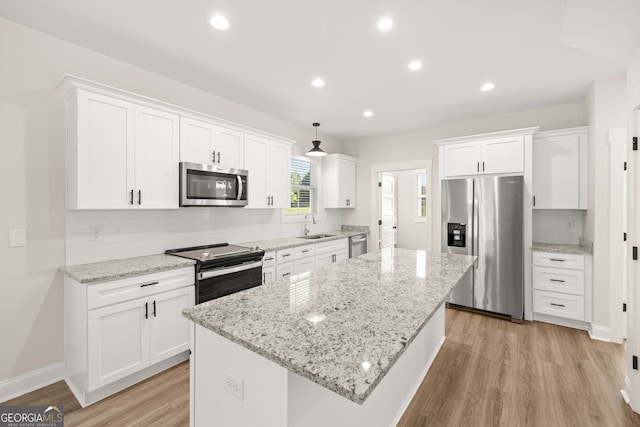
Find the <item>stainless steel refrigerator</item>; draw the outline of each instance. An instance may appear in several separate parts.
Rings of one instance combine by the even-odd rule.
[[[441,247],[443,252],[474,255],[478,257],[477,263],[454,289],[449,301],[454,304],[511,316],[515,320],[521,320],[523,316],[523,286],[524,282],[523,259],[523,176],[511,177],[482,177],[465,179],[443,180],[441,185],[442,229]]]

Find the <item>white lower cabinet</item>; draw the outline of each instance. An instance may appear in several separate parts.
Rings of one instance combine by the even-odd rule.
[[[270,283],[276,279],[276,255],[275,251],[269,251],[265,253],[263,260],[263,284]]]
[[[348,237],[343,239],[333,240],[316,244],[316,269],[330,264],[339,262],[348,259]]]
[[[288,263],[278,264],[276,267],[276,278],[277,280],[289,277],[293,274],[293,268],[294,270],[293,262],[286,262]]]
[[[591,255],[554,253],[533,251],[533,319],[570,327],[589,330],[591,318]]]
[[[182,310],[195,304],[193,267],[173,270],[95,284],[81,284],[65,276],[65,358],[67,366],[67,384],[83,407],[112,394],[187,358],[190,350],[190,324],[182,315]]]

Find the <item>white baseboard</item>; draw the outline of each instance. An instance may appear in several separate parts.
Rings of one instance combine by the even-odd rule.
[[[591,328],[588,332],[591,339],[603,341],[610,342],[610,331],[609,327],[601,326],[592,323]]]
[[[4,402],[30,392],[64,379],[65,373],[65,366],[64,362],[60,362],[35,370],[17,377],[11,378],[0,382],[0,402]],[[49,402],[53,404],[56,402]]]

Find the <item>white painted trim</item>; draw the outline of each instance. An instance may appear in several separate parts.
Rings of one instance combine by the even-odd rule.
[[[600,341],[611,342],[610,337],[611,336],[609,327],[593,324],[592,323],[591,328],[588,332],[591,339]]]
[[[481,140],[499,138],[513,136],[522,136],[533,135],[538,131],[539,126],[526,128],[509,130],[480,134],[456,137],[434,140],[434,144],[438,146],[442,145],[455,144],[464,142],[479,141]]]
[[[535,321],[539,321],[576,329],[578,329],[586,331],[590,331],[591,327],[589,322],[555,316],[539,313],[534,312],[532,318]]]
[[[540,138],[545,138],[558,136],[573,135],[579,133],[588,133],[589,129],[589,126],[583,126],[581,127],[567,128],[555,130],[543,131],[537,132],[533,135],[534,140]]]
[[[18,397],[30,392],[64,379],[65,373],[65,366],[64,362],[59,362],[0,382],[0,402],[4,402],[11,399]]]

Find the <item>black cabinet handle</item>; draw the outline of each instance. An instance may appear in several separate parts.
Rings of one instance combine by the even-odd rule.
[[[285,257],[288,257],[292,255],[290,253],[286,253],[282,255],[283,259]]]
[[[536,204],[536,198],[537,197],[533,196],[533,204],[534,208]]]
[[[139,190],[138,193],[138,204],[141,205],[141,190]]]
[[[266,261],[270,261],[274,259],[273,257],[269,257],[264,259]]]
[[[154,299],[153,304],[153,316],[156,317],[156,302]]]
[[[266,274],[267,273],[263,272],[263,279],[262,283],[265,284],[266,282]]]
[[[133,205],[134,203],[133,199],[134,197],[134,190],[132,190],[134,189],[130,190],[130,204]]]
[[[217,157],[217,163],[220,164],[220,153],[218,150]]]
[[[485,169],[485,163],[486,162],[482,161],[482,170],[484,173]]]
[[[146,302],[145,305],[145,319],[148,319],[148,302]]]
[[[159,284],[159,282],[157,281],[153,281],[155,282],[151,282],[145,283],[140,285],[141,289],[143,287],[151,286]]]
[[[556,279],[550,279],[550,281],[554,282],[565,283],[565,281],[564,280]]]
[[[305,249],[307,250],[303,250],[300,252],[305,253],[306,253],[310,251],[311,250]]]
[[[285,273],[281,276],[284,277],[289,276],[291,273]]]
[[[216,159],[216,151],[212,151],[212,163],[214,163],[215,165]]]
[[[550,305],[560,307],[565,307],[565,305],[564,304],[550,303]]]
[[[550,258],[550,261],[559,262],[565,262],[565,260],[564,259]]]
[[[477,162],[477,172],[479,172],[480,171],[479,162]]]

